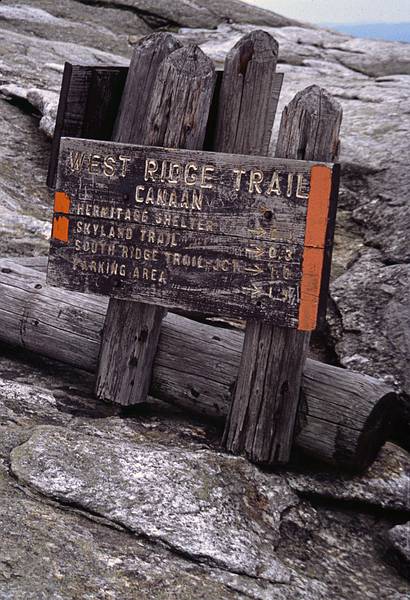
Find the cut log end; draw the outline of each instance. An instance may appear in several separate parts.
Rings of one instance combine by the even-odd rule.
[[[380,449],[389,438],[392,432],[392,427],[397,415],[397,395],[389,390],[378,399],[365,422],[362,430],[359,435],[358,440],[357,449],[355,453],[345,461],[343,455],[339,458],[338,454],[339,449],[336,450],[335,461],[359,472],[365,470],[375,459]]]
[[[372,463],[381,447],[391,437],[393,425],[396,421],[400,406],[397,395],[382,381],[375,378],[329,365],[324,370],[319,362],[308,361],[309,376],[305,369],[298,418],[296,440],[298,447],[303,446],[306,452],[317,459],[341,466],[352,471],[362,471]]]

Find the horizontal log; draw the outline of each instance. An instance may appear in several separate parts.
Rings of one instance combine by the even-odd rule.
[[[371,463],[390,432],[390,426],[398,405],[398,399],[389,387],[377,379],[308,359],[306,363],[303,375],[296,444],[299,449],[321,460],[340,467],[361,470]],[[45,273],[22,265],[12,259],[0,259],[0,340],[92,372],[96,371],[102,330],[108,303],[108,298],[87,295],[45,286]],[[215,417],[225,418],[228,411],[232,389],[237,375],[244,336],[242,332],[224,329],[198,322],[176,314],[168,314],[164,320],[157,355],[155,359],[151,395],[199,414]],[[41,261],[35,260],[34,265],[41,269]]]

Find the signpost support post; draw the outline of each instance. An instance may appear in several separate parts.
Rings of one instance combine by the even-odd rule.
[[[124,91],[114,133],[115,141],[189,149],[202,148],[216,75],[211,60],[196,46],[180,47],[179,42],[169,34],[160,33],[144,38],[135,49]],[[96,387],[96,393],[99,398],[125,405],[141,403],[146,400],[152,375],[152,366],[157,348],[162,319],[166,311],[161,307],[111,298],[106,318],[101,347]]]
[[[256,321],[248,321],[246,328],[245,337],[238,378],[230,411],[225,425],[224,445],[230,452],[243,453],[252,461],[265,464],[286,463],[289,459],[293,438],[299,400],[302,373],[311,333],[271,325]],[[283,112],[276,150],[276,157],[308,160],[333,161],[337,158],[342,111],[341,105],[317,85],[299,92]],[[303,270],[309,269],[309,256],[304,254]],[[301,293],[309,295],[309,287],[303,289],[303,277]],[[328,278],[326,272],[323,277]]]

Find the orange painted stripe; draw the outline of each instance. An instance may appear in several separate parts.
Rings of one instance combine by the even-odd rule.
[[[324,250],[329,211],[332,179],[332,171],[330,167],[323,165],[314,165],[311,170],[310,189],[308,201],[302,271],[298,325],[299,330],[308,331],[313,330],[316,326],[324,258]]]
[[[69,219],[64,216],[54,216],[53,221],[52,234],[52,238],[58,240],[66,242],[68,241]],[[70,209],[70,204],[71,204],[69,196],[65,192],[57,191],[54,197],[54,213],[61,213],[68,214]]]
[[[53,219],[52,238],[58,240],[66,242],[68,241],[69,219],[64,216],[55,216]]]
[[[56,212],[68,214],[70,209],[70,199],[68,195],[64,192],[57,191],[56,193],[55,191],[54,204],[54,212]]]

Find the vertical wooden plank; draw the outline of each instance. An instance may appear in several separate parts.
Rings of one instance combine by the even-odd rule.
[[[228,54],[225,61],[224,72],[220,94],[215,146],[214,151],[241,154],[267,155],[269,147],[270,138],[279,98],[283,75],[275,73],[279,47],[277,41],[265,31],[255,30],[241,38]]]
[[[52,143],[47,178],[47,186],[51,188],[55,188],[55,183],[60,142],[64,130],[68,128],[74,132],[74,136],[77,131],[81,132],[82,121],[85,105],[80,104],[80,111],[77,118],[72,122],[68,117],[70,109],[69,108],[72,103],[72,90],[75,89],[77,94],[78,86],[82,90],[88,90],[89,81],[88,72],[81,67],[74,66],[66,61],[64,68],[55,128]],[[83,85],[79,86],[76,84],[79,78]],[[81,124],[78,128],[79,121]]]
[[[216,77],[213,64],[196,45],[178,49],[179,43],[169,34],[157,33],[145,38],[135,49],[114,134],[116,140],[151,145],[198,149],[203,146]],[[125,405],[141,403],[146,400],[152,376],[152,367],[157,348],[164,309],[141,303],[110,299],[103,334],[96,385],[96,393],[99,398]],[[146,106],[141,105],[142,100],[146,102]],[[145,88],[143,96],[140,91]]]
[[[309,344],[310,334],[294,330],[268,326],[255,322],[247,322],[244,344],[236,387],[224,434],[225,448],[236,453],[243,453],[255,462],[270,465],[287,462],[290,455],[298,406],[302,372]],[[337,158],[342,111],[341,106],[324,90],[317,86],[311,86],[296,95],[283,112],[276,150],[276,157],[333,162]]]
[[[134,49],[119,109],[116,118],[112,140],[127,143],[147,143],[145,137],[147,129],[147,120],[148,112],[159,69],[164,59],[177,49],[182,48],[180,43],[173,35],[166,33],[154,33],[141,39]]]
[[[126,67],[103,67],[80,65],[74,65],[66,62],[64,70],[55,127],[52,144],[47,179],[47,186],[54,189],[60,143],[61,137],[83,137],[91,139],[109,140],[111,137],[128,70]]]
[[[144,401],[149,387],[151,365],[156,352],[164,310],[138,303],[127,302],[112,298],[109,303],[104,328],[97,373],[96,394],[101,399],[126,405]],[[181,48],[181,44],[170,34],[159,33],[144,37],[135,47],[133,53],[112,136],[113,141],[148,144],[146,132],[151,100],[162,63],[171,53]]]
[[[88,92],[81,137],[88,139],[108,140],[112,139],[115,121],[119,109],[128,70],[124,68],[105,68],[100,67],[92,69],[90,83]]]

